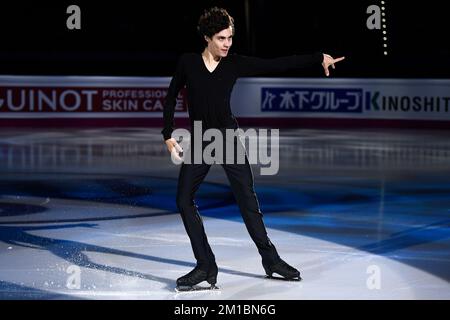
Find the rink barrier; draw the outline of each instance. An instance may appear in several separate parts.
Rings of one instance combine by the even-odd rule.
[[[401,127],[449,129],[450,120],[450,80],[442,79],[393,79],[321,78],[242,78],[237,81],[231,99],[232,110],[241,126],[296,127],[335,127]],[[0,76],[0,125],[4,127],[16,126],[39,127],[79,127],[138,126],[161,127],[163,105],[170,79],[169,77],[108,77],[86,76]],[[176,101],[176,125],[182,127],[188,126],[188,107],[186,90],[182,89]]]

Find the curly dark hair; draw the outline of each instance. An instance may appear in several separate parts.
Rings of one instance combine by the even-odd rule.
[[[213,8],[206,9],[199,19],[197,29],[199,33],[202,37],[205,36],[212,38],[214,34],[215,34],[231,26],[234,34],[235,30],[234,24],[234,20],[225,9],[216,7],[211,7]]]

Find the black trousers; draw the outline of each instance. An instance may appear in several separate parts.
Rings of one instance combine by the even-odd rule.
[[[221,164],[224,169],[244,222],[247,229],[261,256],[263,264],[271,265],[280,261],[280,258],[275,247],[268,237],[263,220],[263,215],[260,210],[258,200],[254,188],[254,180],[252,170],[248,160],[247,154],[245,154],[245,163],[239,164],[235,162],[231,164],[225,163],[226,153],[224,151],[224,162]],[[183,223],[190,240],[194,255],[197,261],[197,266],[206,271],[210,265],[215,263],[215,257],[207,239],[201,216],[195,203],[195,194],[201,184],[208,173],[211,165],[203,162],[198,164],[182,164],[179,174],[176,202],[182,218]],[[243,148],[242,142],[238,139],[234,139],[233,143],[235,148]]]

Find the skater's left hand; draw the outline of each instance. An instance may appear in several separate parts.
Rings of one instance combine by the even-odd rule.
[[[334,70],[335,68],[335,63],[339,62],[345,59],[345,57],[340,57],[335,59],[329,55],[327,54],[323,54],[323,60],[322,65],[324,69],[326,76],[329,76],[330,73],[329,72],[328,67],[331,65]]]

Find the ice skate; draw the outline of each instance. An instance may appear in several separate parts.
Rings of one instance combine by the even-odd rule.
[[[220,289],[216,286],[218,270],[216,265],[207,272],[196,267],[189,273],[177,279],[177,287],[174,289],[178,292],[200,291],[205,290],[215,290]],[[201,286],[197,285],[205,281],[211,286]]]
[[[285,261],[281,260],[281,261],[271,266],[265,265],[263,264],[266,273],[266,277],[272,279],[288,281],[301,281],[302,279],[300,276],[300,272],[292,266],[288,265]],[[279,275],[282,277],[275,276],[273,275],[274,273]]]

